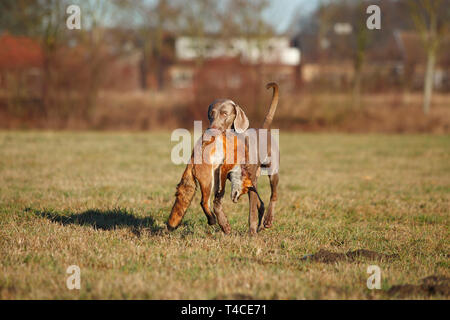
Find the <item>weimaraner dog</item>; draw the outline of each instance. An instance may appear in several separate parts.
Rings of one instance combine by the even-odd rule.
[[[279,157],[273,153],[279,153],[270,131],[270,127],[278,102],[278,84],[269,82],[267,89],[273,88],[273,95],[269,110],[261,128],[268,132],[260,134],[261,129],[254,129],[256,140],[249,144],[248,136],[245,140],[245,154],[254,152],[256,161],[240,166],[232,165],[225,168],[225,164],[210,167],[203,164],[195,165],[192,156],[177,187],[176,199],[167,224],[169,231],[177,228],[186,212],[195,193],[197,180],[202,190],[202,200],[201,204],[210,225],[215,224],[217,216],[221,228],[225,234],[229,234],[231,229],[222,207],[222,202],[225,190],[224,186],[225,180],[218,178],[220,176],[224,177],[229,173],[236,172],[237,168],[242,174],[242,181],[247,181],[248,188],[237,193],[232,187],[232,201],[237,201],[236,194],[240,195],[245,193],[249,194],[249,231],[252,235],[262,228],[270,228],[273,224],[275,204],[277,200],[277,188],[279,179],[278,168]],[[241,107],[231,100],[215,100],[208,108],[209,129],[219,131],[223,136],[228,129],[232,129],[239,134],[250,132],[248,119]],[[261,167],[267,170],[271,188],[270,202],[266,214],[264,214],[264,205],[257,192],[257,180],[261,172]],[[209,196],[211,190],[215,191],[213,215],[209,207]],[[227,176],[232,182],[236,183],[236,174],[231,174]],[[260,150],[262,139],[266,139],[265,151]],[[201,148],[206,145],[202,142]],[[261,223],[264,216],[264,224]]]

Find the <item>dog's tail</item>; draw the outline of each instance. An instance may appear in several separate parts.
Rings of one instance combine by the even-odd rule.
[[[171,211],[167,224],[168,230],[173,230],[178,227],[188,208],[195,194],[196,189],[196,185],[195,180],[193,174],[193,165],[191,161],[186,167],[180,182],[177,186],[177,190],[175,195],[176,199]]]
[[[266,85],[267,90],[268,89],[273,88],[273,92],[272,99],[268,113],[265,118],[262,128],[267,129],[269,129],[271,124],[277,107],[279,95],[279,88],[277,84],[278,83],[272,82]]]

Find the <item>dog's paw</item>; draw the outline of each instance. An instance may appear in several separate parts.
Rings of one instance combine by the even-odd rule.
[[[273,221],[273,216],[272,214],[268,214],[264,219],[263,226],[264,224],[264,228],[268,228],[272,227]]]
[[[272,222],[271,221],[269,222],[264,222],[264,229],[267,229],[272,227]]]
[[[178,226],[174,227],[167,223],[166,226],[165,231],[167,232],[171,232],[175,230],[175,228],[176,230]]]
[[[208,217],[208,224],[211,225],[215,225],[216,223],[217,222],[215,217]]]
[[[221,227],[221,228],[225,235],[229,235],[231,232],[231,227],[229,225],[225,225],[227,226]]]

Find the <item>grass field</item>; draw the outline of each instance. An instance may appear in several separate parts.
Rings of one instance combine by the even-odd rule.
[[[233,230],[231,236],[224,236],[218,226],[208,226],[200,207],[198,192],[180,228],[170,234],[165,232],[165,223],[173,203],[175,188],[185,167],[170,163],[171,146],[169,133],[92,133],[0,132],[0,299],[112,299],[116,298],[159,299],[231,299],[238,298],[271,299],[329,299],[448,298],[449,257],[450,165],[450,136],[404,135],[281,134],[281,157],[279,198],[274,226],[252,238],[248,234],[248,200],[243,196],[238,204],[232,204],[228,191],[224,206]],[[81,290],[67,290],[66,267],[77,264],[81,270]],[[369,290],[366,285],[369,264],[381,267],[381,290]],[[358,249],[370,250],[393,257],[359,256],[350,260],[341,254]],[[425,286],[420,280],[431,275],[442,282],[436,291]],[[269,188],[267,178],[263,177],[259,186],[263,198],[268,204]],[[388,291],[392,286],[412,283],[411,290]],[[302,259],[305,255],[319,253],[329,258]]]

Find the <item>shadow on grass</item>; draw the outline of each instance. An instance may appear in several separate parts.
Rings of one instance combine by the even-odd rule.
[[[52,221],[66,225],[74,224],[84,226],[90,226],[96,229],[109,230],[113,230],[119,228],[129,228],[136,236],[140,236],[142,231],[147,231],[153,234],[160,234],[164,231],[163,227],[157,225],[153,217],[145,217],[143,218],[137,217],[127,210],[118,208],[107,210],[92,209],[79,213],[63,213],[50,210],[36,210],[26,207],[25,212],[31,212],[37,215],[48,219]]]

